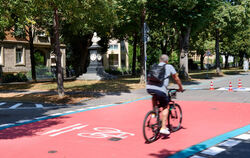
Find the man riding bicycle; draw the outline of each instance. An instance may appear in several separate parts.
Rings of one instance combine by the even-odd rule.
[[[170,134],[169,130],[166,126],[166,122],[169,110],[169,105],[168,107],[169,99],[167,93],[167,89],[169,82],[169,77],[171,74],[173,78],[177,84],[179,88],[178,92],[179,91],[182,92],[183,90],[181,81],[178,76],[175,69],[172,65],[168,64],[168,56],[164,54],[160,57],[159,61],[160,61],[158,65],[165,68],[165,74],[164,79],[162,84],[156,84],[152,82],[148,81],[147,85],[146,86],[147,91],[149,94],[153,94],[157,96],[157,100],[159,100],[161,106],[162,104],[164,109],[161,113],[162,115],[162,125],[160,131],[160,133],[165,134]]]

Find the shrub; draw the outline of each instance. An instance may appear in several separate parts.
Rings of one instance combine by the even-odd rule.
[[[4,83],[17,82],[24,82],[28,81],[28,80],[25,74],[23,73],[17,73],[16,75],[14,74],[4,74],[3,77],[3,81]]]

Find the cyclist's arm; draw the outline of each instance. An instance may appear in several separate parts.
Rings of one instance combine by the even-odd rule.
[[[175,81],[179,87],[179,91],[183,92],[183,89],[182,84],[180,78],[179,78],[177,73],[173,74],[172,75],[172,76]]]

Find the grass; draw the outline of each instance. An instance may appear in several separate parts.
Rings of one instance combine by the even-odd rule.
[[[204,70],[200,70],[192,71],[188,74],[190,75],[192,79],[197,80],[203,79],[207,79],[207,74],[209,78],[220,77],[222,77],[226,75],[236,75],[241,73],[244,72],[242,69],[236,68],[231,68],[229,69],[223,69],[221,70],[222,72],[221,76],[220,74],[219,76],[216,72],[216,70],[208,70],[210,71]]]
[[[59,98],[56,92],[57,90],[57,86],[56,82],[29,83],[8,84],[0,85],[0,92],[8,90],[31,91],[50,91],[55,93],[34,93],[30,94],[18,93],[0,93],[0,100],[24,101],[33,102],[47,103],[66,104],[74,104],[80,102],[80,101],[98,97],[105,93],[112,92],[116,92],[116,94],[123,92],[129,92],[134,89],[145,88],[145,84],[140,84],[140,78],[124,77],[115,80],[99,81],[83,81],[79,80],[71,81],[64,81],[64,87],[66,94],[63,98]],[[234,75],[243,72],[243,69],[232,68],[226,70],[222,69],[223,74],[220,76],[217,75],[215,70],[208,71],[208,75],[210,78],[219,77],[226,75]],[[201,71],[193,71],[189,73],[192,79],[192,80],[196,80],[207,79],[207,73],[206,69]],[[82,93],[73,94],[70,92],[80,92]]]
[[[79,102],[83,100],[99,97],[101,93],[115,92],[118,94],[122,92],[129,92],[134,89],[143,88],[146,86],[140,83],[140,78],[123,77],[115,80],[97,81],[83,81],[79,80],[71,81],[64,81],[64,88],[67,94],[63,98],[59,98],[55,92],[57,91],[57,82],[30,83],[8,84],[0,85],[0,91],[9,91],[13,90],[20,91],[50,91],[55,93],[34,93],[30,94],[20,93],[0,93],[0,100],[24,101],[35,102],[47,103],[68,104],[74,104]],[[70,92],[80,92],[82,93],[73,94]]]

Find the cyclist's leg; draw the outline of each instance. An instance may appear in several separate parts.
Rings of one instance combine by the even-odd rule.
[[[165,129],[167,128],[166,123],[169,111],[169,106],[168,106],[165,108],[164,109],[161,113],[162,119],[162,127],[160,128]]]
[[[169,134],[169,132],[166,125],[167,123],[167,119],[169,112],[169,107],[168,102],[169,104],[169,99],[167,95],[163,96],[165,97],[158,98],[160,99],[160,102],[163,107],[163,111],[161,112],[162,124],[161,131],[164,131],[160,133]]]

